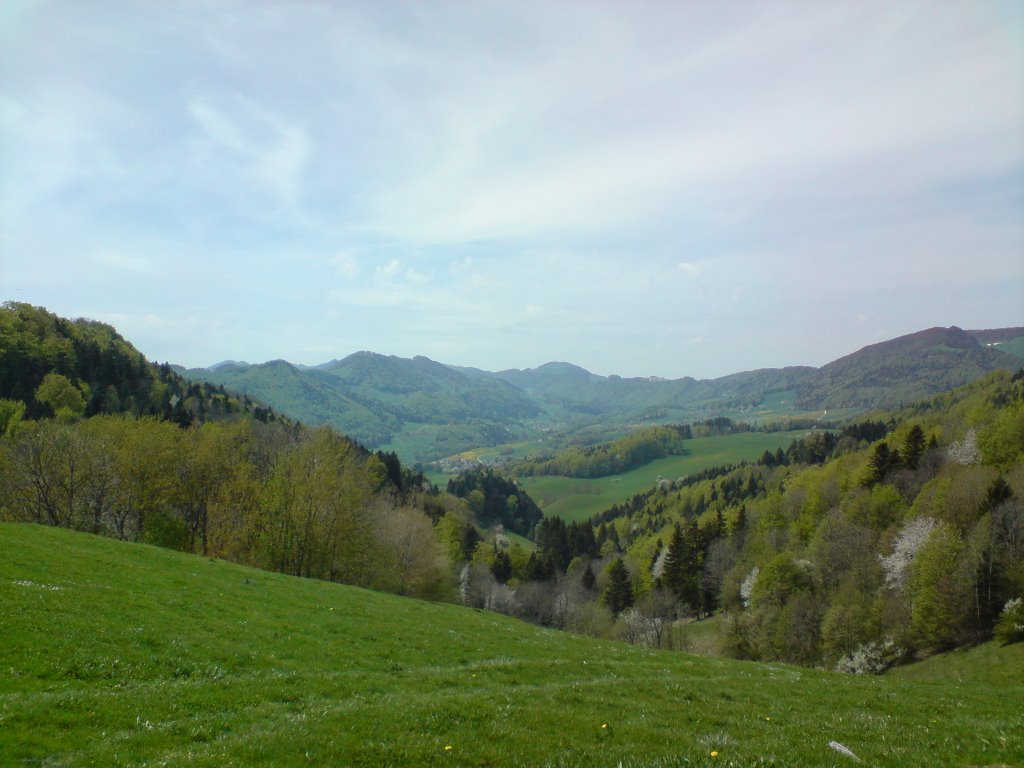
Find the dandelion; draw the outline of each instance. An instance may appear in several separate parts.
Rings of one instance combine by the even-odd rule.
[[[608,728],[608,724],[607,723],[603,723],[601,726],[602,729],[606,729]]]
[[[453,747],[452,745],[446,745],[444,748],[445,751],[452,751]]]
[[[715,758],[716,757],[719,755],[719,752],[714,750],[710,752],[711,757]]]

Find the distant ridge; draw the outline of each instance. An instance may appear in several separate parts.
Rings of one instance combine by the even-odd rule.
[[[1023,359],[1009,352],[1024,350],[1024,328],[965,331],[954,326],[931,328],[867,346],[818,368],[802,366],[745,371],[713,379],[601,376],[569,362],[554,361],[532,368],[497,371],[446,365],[422,356],[407,358],[362,351],[316,366],[295,366],[282,360],[256,365],[227,361],[209,369],[192,369],[187,375],[257,397],[285,414],[310,423],[328,423],[372,447],[390,444],[401,435],[417,444],[416,459],[438,458],[471,448],[524,439],[555,427],[566,434],[595,425],[680,422],[754,410],[770,396],[806,412],[889,408],[959,386],[995,369],[1019,369]]]

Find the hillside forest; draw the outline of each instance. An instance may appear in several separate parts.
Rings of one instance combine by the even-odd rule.
[[[328,427],[308,427],[218,385],[191,383],[168,366],[150,363],[108,325],[56,317],[40,308],[10,303],[0,311],[0,521],[35,522],[164,546],[273,570],[505,612],[540,624],[658,647],[680,647],[679,629],[713,616],[719,652],[740,658],[780,660],[870,673],[933,652],[990,638],[1018,639],[1024,579],[1024,374],[996,370],[963,387],[834,428],[808,428],[802,439],[753,463],[725,466],[663,483],[582,523],[546,517],[516,483],[516,472],[541,472],[631,456],[630,462],[681,449],[701,424],[664,428],[650,444],[628,438],[616,447],[575,448],[533,464],[470,471],[439,491],[389,452],[373,452]],[[531,537],[529,547],[505,533]]]

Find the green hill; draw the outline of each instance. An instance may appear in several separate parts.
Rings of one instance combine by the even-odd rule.
[[[1008,765],[1024,760],[1024,686],[993,688],[981,681],[921,684],[889,678],[860,678],[780,665],[760,665],[639,649],[536,628],[496,614],[410,600],[349,587],[271,574],[204,558],[52,528],[0,524],[0,761],[2,765],[123,766],[490,765],[513,766],[813,766],[853,764],[828,744],[840,742],[868,766]]]
[[[271,410],[249,400],[229,394],[223,388],[189,381],[166,364],[158,365],[150,362],[111,326],[87,319],[70,320],[25,303],[8,302],[0,306],[0,399],[23,404],[22,414],[29,419],[52,416],[55,408],[40,399],[40,387],[48,378],[62,390],[59,402],[73,416],[122,413],[136,416],[156,416],[183,426],[193,423],[232,418],[242,413],[251,414],[263,421],[278,419]],[[0,434],[4,425],[0,419]]]
[[[996,369],[1016,370],[1021,359],[1003,350],[1014,351],[1024,333],[1015,328],[967,332],[954,328],[936,328],[873,345],[817,369],[805,366],[747,371],[713,379],[599,376],[571,363],[551,362],[532,369],[493,372],[449,366],[421,357],[409,359],[362,352],[312,368],[301,368],[279,361],[262,365],[228,363],[187,372],[190,377],[256,396],[289,416],[313,424],[329,424],[368,445],[396,451],[408,462],[437,460],[473,448],[493,446],[525,439],[562,441],[558,447],[606,441],[642,425],[690,422],[720,416],[763,422],[787,417],[815,415],[828,408],[830,418],[841,418],[873,408],[891,408],[958,386]]]
[[[963,385],[997,369],[1014,370],[1020,367],[1020,359],[997,348],[985,346],[973,335],[954,326],[949,328],[933,328],[869,346],[823,366],[812,380],[798,388],[800,403],[805,407],[827,407],[890,408],[905,404]]]
[[[524,420],[540,415],[540,408],[515,387],[500,381],[476,381],[453,369],[420,356],[410,360],[363,351],[315,368],[301,369],[282,360],[259,365],[219,365],[214,368],[189,370],[187,376],[255,396],[297,419],[310,424],[328,424],[371,447],[390,446],[402,432],[430,431],[434,444],[422,448],[419,455],[402,457],[407,460],[429,458],[450,454],[468,445],[492,444],[512,439]],[[440,430],[454,424],[460,427],[454,441],[445,440]]]

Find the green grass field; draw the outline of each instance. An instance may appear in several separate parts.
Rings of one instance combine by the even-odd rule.
[[[645,768],[677,766],[840,766],[854,763],[828,746],[834,739],[852,750],[866,766],[1005,765],[1024,761],[1024,686],[993,688],[986,683],[926,684],[890,678],[856,678],[775,664],[760,665],[646,650],[536,628],[503,616],[256,571],[208,559],[54,529],[5,524],[0,533],[0,766],[595,766]]]
[[[1001,351],[1014,355],[1019,358],[1024,359],[1024,337],[1018,337],[1009,341],[998,344],[995,348]]]
[[[973,648],[960,650],[940,655],[912,664],[894,668],[887,673],[891,677],[909,681],[943,683],[983,683],[995,687],[1019,686],[1024,685],[1024,642],[1002,647],[993,641]]]
[[[568,521],[583,520],[654,486],[659,476],[673,480],[712,467],[758,459],[765,451],[788,446],[793,440],[806,435],[805,430],[790,432],[764,433],[756,432],[701,438],[686,441],[687,454],[657,460],[630,472],[611,477],[592,479],[578,479],[559,476],[538,476],[520,478],[520,484],[548,516],[558,516]]]

